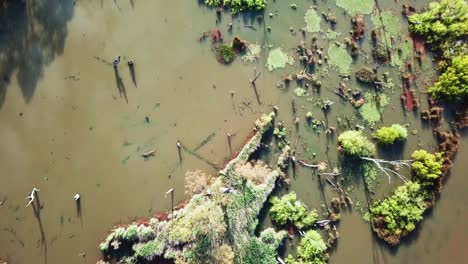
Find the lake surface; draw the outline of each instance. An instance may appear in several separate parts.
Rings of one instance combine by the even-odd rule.
[[[98,246],[113,226],[170,209],[171,201],[163,194],[174,187],[176,204],[184,200],[183,179],[185,171],[199,169],[215,175],[217,171],[213,163],[221,165],[231,157],[226,133],[232,133],[232,151],[238,150],[251,131],[254,120],[277,104],[280,108],[278,119],[285,122],[289,138],[298,158],[313,161],[327,160],[332,166],[339,166],[336,138],[316,132],[305,123],[305,112],[312,111],[315,117],[339,129],[337,117],[354,116],[356,111],[333,92],[343,79],[332,68],[323,78],[320,93],[310,92],[312,96],[297,98],[292,91],[298,86],[293,82],[289,88],[277,89],[277,83],[286,75],[303,69],[297,64],[270,73],[265,67],[270,45],[292,53],[303,37],[299,29],[305,26],[304,13],[315,1],[297,1],[297,10],[290,9],[290,1],[269,1],[263,23],[258,23],[254,14],[232,18],[225,12],[217,24],[215,11],[194,0],[176,1],[127,0],[99,1],[37,0],[11,6],[1,12],[0,47],[0,169],[0,258],[11,263],[95,263],[101,257]],[[468,144],[462,143],[453,168],[438,201],[414,234],[395,250],[378,241],[358,210],[345,212],[338,228],[340,235],[337,246],[331,253],[330,263],[463,263],[468,256],[464,245],[468,244],[467,222],[468,180],[464,175],[465,163],[468,159]],[[387,71],[396,84],[393,91],[386,91],[392,102],[383,112],[381,125],[409,123],[408,131],[416,130],[399,150],[381,150],[380,156],[387,158],[408,157],[418,147],[433,151],[436,147],[430,128],[421,122],[418,113],[407,113],[400,104],[401,80],[399,67],[382,66],[379,73]],[[209,40],[200,43],[201,33],[219,27],[227,42],[237,35],[246,40],[263,46],[261,59],[254,63],[244,63],[239,57],[229,67],[216,62]],[[293,172],[289,170],[290,189],[277,189],[278,194],[293,190],[308,206],[318,208],[334,196],[328,185],[321,193],[317,179],[308,168],[299,167]],[[316,1],[319,14],[331,12],[337,17],[336,31],[343,34],[335,39],[342,43],[351,29],[350,17],[332,1]],[[422,69],[418,68],[414,88],[421,100],[421,109],[427,109],[425,88],[435,77],[430,56],[425,56]],[[407,38],[407,25],[400,13],[402,4],[409,3],[420,9],[430,1],[380,1],[380,11],[390,11],[401,20],[401,35],[395,43],[403,43]],[[352,73],[364,65],[371,65],[369,32],[372,27],[371,16],[366,16],[368,28],[360,56],[352,64]],[[401,183],[395,177],[390,184],[383,175],[375,199],[380,198]],[[329,98],[335,103],[327,115],[311,102],[312,98]],[[36,215],[26,198],[34,187],[39,189],[38,198],[42,207]],[[351,179],[352,198],[365,204],[361,181]],[[324,33],[317,33],[319,46],[325,50],[336,40],[326,38]],[[255,68],[262,73],[256,82],[256,91],[249,83]],[[181,152],[181,163],[176,143],[179,139],[187,150]],[[146,160],[140,155],[154,149],[156,155]],[[120,55],[122,60],[115,71],[111,61]],[[365,89],[352,78],[345,85]],[[77,192],[82,196],[79,209],[73,198]],[[321,29],[325,33],[330,27],[322,18]],[[135,62],[134,73],[127,65],[128,59]],[[292,97],[297,107],[296,115],[291,110]],[[265,160],[271,160],[273,150],[264,155]],[[294,126],[295,115],[300,118],[299,127]],[[270,224],[267,216],[262,222],[262,227]],[[227,31],[230,21],[233,25],[232,35]],[[314,34],[306,33],[306,44]],[[324,66],[318,68],[318,74],[324,74]],[[286,243],[288,251],[295,241]],[[355,123],[364,124],[358,116]]]

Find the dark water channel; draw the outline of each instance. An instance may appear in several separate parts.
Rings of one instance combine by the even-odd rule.
[[[282,76],[301,70],[299,64],[270,72],[265,67],[269,51],[268,44],[292,53],[303,37],[298,30],[305,26],[304,13],[315,1],[296,0],[297,10],[290,9],[291,1],[269,1],[263,23],[258,23],[254,14],[233,18],[225,12],[217,24],[215,11],[205,7],[195,0],[175,1],[127,0],[99,1],[37,0],[13,5],[1,11],[0,24],[0,186],[0,259],[13,263],[95,263],[101,257],[97,247],[114,225],[170,208],[172,202],[163,195],[168,189],[175,188],[175,202],[184,201],[183,176],[185,171],[199,169],[216,174],[214,163],[221,164],[231,157],[226,135],[229,131],[233,135],[231,143],[234,150],[239,149],[252,128],[252,123],[263,112],[269,112],[275,104],[280,108],[278,120],[283,120],[298,157],[313,162],[327,159],[332,166],[339,166],[336,139],[314,131],[305,123],[305,113],[311,111],[316,119],[325,120],[341,132],[336,119],[355,115],[355,109],[332,92],[343,79],[332,69],[323,77],[320,93],[311,92],[311,96],[298,98],[294,95],[295,83],[285,90],[275,87]],[[414,234],[397,249],[391,249],[377,240],[357,209],[345,212],[338,228],[340,233],[338,245],[331,253],[330,263],[464,263],[468,256],[466,249],[468,243],[467,224],[468,180],[464,175],[465,163],[468,159],[468,145],[462,143],[457,159],[438,202]],[[376,126],[408,122],[410,132],[407,142],[400,149],[380,150],[380,156],[387,158],[408,157],[415,149],[422,148],[433,151],[436,147],[430,129],[419,120],[419,113],[406,113],[400,103],[400,71],[398,67],[382,66],[379,73],[387,71],[396,84],[395,88],[386,92],[391,101]],[[229,66],[219,65],[212,52],[210,42],[198,42],[201,32],[220,27],[227,41],[235,35],[262,46],[261,58],[255,63],[244,63],[239,57]],[[334,195],[326,185],[321,193],[317,179],[309,169],[298,167],[291,178],[289,189],[277,189],[278,194],[293,190],[311,207],[319,208]],[[337,16],[337,41],[343,42],[351,30],[350,17],[331,0],[315,2],[318,14],[331,12]],[[423,68],[418,68],[414,87],[421,98],[421,108],[426,109],[424,87],[435,77],[430,56],[423,58]],[[401,4],[408,3],[420,9],[430,1],[381,1],[380,10],[393,12],[401,21],[401,35],[396,41],[401,43],[407,39],[407,25],[400,13]],[[366,16],[368,30],[362,44],[363,53],[352,64],[352,73],[364,65],[371,65],[369,32],[372,27],[370,16]],[[382,175],[376,197],[380,198],[402,182],[393,177],[391,184]],[[362,182],[351,178],[348,183],[354,200],[364,202]],[[322,18],[318,44],[326,49],[336,41],[324,36],[330,26]],[[310,101],[318,97],[331,99],[335,103],[327,115]],[[26,207],[26,198],[34,187],[38,189],[38,207]],[[262,73],[256,82],[256,92],[249,83],[255,68]],[[299,127],[295,127],[290,103],[295,98]],[[178,139],[189,151],[183,151],[181,163],[176,145]],[[121,62],[115,70],[112,66],[112,60],[120,54]],[[141,154],[154,149],[155,155],[145,160]],[[346,86],[364,88],[352,78]],[[77,192],[82,196],[80,206],[72,198]],[[233,34],[227,31],[229,22],[233,22]],[[306,42],[310,43],[313,33],[306,33]],[[127,60],[136,61],[133,68],[128,67]],[[267,217],[261,225],[270,225]],[[358,116],[357,124],[365,124]],[[316,70],[322,74],[325,66]]]

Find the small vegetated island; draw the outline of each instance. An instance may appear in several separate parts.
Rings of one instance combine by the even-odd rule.
[[[290,264],[319,264],[328,262],[328,253],[339,235],[335,224],[340,220],[340,207],[354,205],[338,181],[326,180],[340,196],[331,201],[326,213],[319,214],[316,208],[308,208],[293,191],[280,196],[270,196],[275,187],[289,182],[284,173],[289,166],[300,165],[317,171],[319,177],[340,175],[340,169],[336,168],[327,173],[328,162],[312,164],[297,159],[288,137],[288,130],[283,122],[274,123],[278,107],[274,112],[262,115],[255,123],[253,132],[239,152],[214,177],[199,171],[187,172],[185,176],[185,192],[192,197],[169,213],[158,213],[151,217],[126,225],[117,226],[99,246],[106,260],[120,261],[120,263],[207,263],[272,264],[280,262]],[[409,135],[405,124],[381,126],[368,136],[364,127],[339,131],[314,117],[310,110],[304,116],[312,131],[322,127],[327,134],[339,134],[337,138],[340,160],[343,166],[350,161],[361,173],[368,192],[378,172],[389,177],[396,176],[402,181],[401,185],[381,199],[371,200],[366,215],[376,235],[391,245],[398,245],[402,239],[417,228],[427,210],[433,206],[458,148],[459,140],[457,130],[467,126],[466,101],[468,94],[468,6],[464,0],[443,0],[430,4],[428,11],[417,13],[406,5],[403,12],[408,18],[410,31],[429,45],[437,58],[440,75],[435,83],[427,88],[430,109],[421,113],[421,119],[429,121],[438,145],[438,151],[433,153],[423,149],[415,150],[407,160],[385,160],[379,158],[377,149],[405,141]],[[374,1],[337,1],[337,5],[352,15],[352,38],[344,46],[339,43],[332,44],[329,64],[345,78],[349,78],[351,57],[360,55],[356,44],[365,32],[364,15],[370,14],[374,7]],[[372,127],[381,120],[381,111],[389,102],[382,90],[360,96],[361,92],[341,86],[336,94],[352,104],[363,119]],[[257,60],[261,48],[236,38],[229,44],[224,44],[220,30],[214,30],[202,36],[211,36],[217,60],[225,64],[231,63],[240,51],[248,53],[243,62]],[[391,26],[395,24],[390,13],[384,13],[380,18],[372,17],[376,26],[371,35],[375,45],[373,55],[376,62],[403,67],[402,59],[393,56],[383,43],[388,39],[378,39],[380,30],[387,27],[388,34],[401,34]],[[265,8],[267,0],[204,0],[205,5],[229,9],[235,14],[249,10],[257,11]],[[261,147],[264,136],[269,130],[276,145],[269,144],[279,152],[279,157],[273,166],[251,159],[253,153]],[[364,67],[355,74],[359,82],[376,85],[379,89],[393,87],[385,74],[383,80],[371,69]],[[453,102],[458,111],[452,131],[443,131],[440,122],[443,102]],[[266,68],[272,71],[295,61],[279,47],[270,52]],[[285,77],[278,87],[288,86],[292,81],[309,81],[317,91],[322,85],[315,75],[302,71]],[[320,49],[317,58],[301,43],[297,49],[301,66],[314,67],[323,63]],[[283,261],[277,251],[288,235],[301,235],[295,255],[288,254]],[[315,32],[322,19],[311,9],[306,13],[305,22],[309,23],[302,33]],[[269,206],[269,215],[274,226],[259,231],[258,215],[264,206]],[[410,90],[402,94],[405,110],[412,110],[415,101]],[[314,101],[322,110],[325,116],[333,104],[330,99],[320,98]],[[308,90],[300,87],[293,90],[297,97],[308,97]],[[322,14],[326,21],[332,25],[337,22],[332,14]],[[337,34],[327,33],[329,39],[334,39]],[[292,107],[294,114],[297,109],[293,98]],[[297,4],[290,7],[296,11]],[[300,122],[296,116],[295,125]],[[411,78],[403,76],[404,81]],[[408,170],[400,172],[405,166]],[[401,49],[400,54],[407,52]]]

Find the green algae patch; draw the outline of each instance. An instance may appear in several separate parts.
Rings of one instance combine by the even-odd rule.
[[[373,10],[375,5],[375,1],[373,0],[336,0],[336,5],[344,9],[351,15],[358,14],[356,13],[366,14],[370,14]]]
[[[359,114],[365,121],[371,125],[373,125],[381,120],[381,115],[385,107],[389,105],[391,99],[387,95],[383,94],[379,94],[365,93],[365,99],[366,103],[359,108]]]
[[[299,87],[294,90],[294,94],[299,97],[302,97],[306,95],[307,94],[307,90],[306,90],[302,88]]]
[[[320,26],[321,18],[314,9],[310,9],[305,13],[305,17],[304,17],[306,24],[306,30],[309,32],[319,32],[320,30]]]
[[[329,58],[328,63],[332,66],[336,67],[340,73],[341,74],[349,74],[351,69],[351,66],[352,58],[348,53],[345,48],[335,45],[331,45],[328,50],[328,56]]]
[[[398,66],[401,70],[403,67],[405,62],[408,58],[413,49],[413,44],[411,40],[406,41],[400,45],[400,50],[397,52],[393,52],[391,55],[391,65],[394,66]]]
[[[292,64],[294,63],[294,59],[286,54],[287,53],[283,52],[281,48],[277,48],[270,51],[266,66],[269,70],[270,71],[272,71],[279,68],[285,68],[287,63],[288,64]]]
[[[326,33],[326,38],[330,40],[333,40],[337,38],[337,37],[343,35],[339,32],[335,31],[329,29]]]
[[[386,45],[391,45],[391,38],[397,38],[401,35],[402,29],[402,25],[399,16],[395,16],[392,12],[388,11],[384,11],[379,14],[375,13],[371,16],[371,20],[374,26],[380,30],[385,32],[386,33],[382,35],[385,36]]]

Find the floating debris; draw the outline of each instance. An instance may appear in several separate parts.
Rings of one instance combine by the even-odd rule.
[[[242,58],[243,61],[246,62],[253,62],[259,59],[260,57],[261,50],[261,46],[257,44],[248,44],[247,47],[247,52]]]
[[[365,14],[371,14],[374,8],[375,2],[374,0],[336,0],[336,5],[346,10],[349,14],[353,15],[358,13]]]
[[[272,71],[279,68],[283,68],[288,64],[292,65],[294,63],[294,59],[290,56],[289,56],[284,52],[283,52],[281,48],[277,48],[270,51],[266,66],[269,70],[270,71]]]
[[[352,57],[349,55],[345,48],[342,47],[337,45],[331,45],[329,49],[328,50],[328,58],[329,56],[328,63],[332,66],[333,66],[337,67],[340,73],[341,74],[345,75],[349,75],[351,68]]]
[[[307,32],[319,32],[320,30],[320,26],[321,18],[314,9],[310,9],[305,13],[305,17],[304,17],[306,24],[306,28]]]

